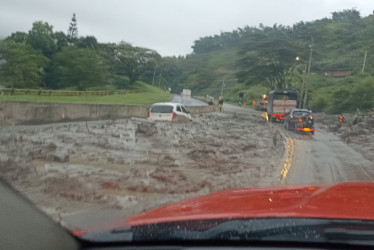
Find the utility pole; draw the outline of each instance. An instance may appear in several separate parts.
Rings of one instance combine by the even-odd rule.
[[[302,77],[302,83],[300,95],[299,108],[300,110],[302,107],[303,101],[303,97],[305,89],[306,81],[307,67],[307,63],[305,63],[305,67]]]
[[[364,72],[366,62],[367,54],[367,49],[365,52],[363,64],[362,71],[363,74]]]
[[[296,59],[296,61],[303,61],[301,62],[305,63],[305,67],[303,71],[302,78],[301,90],[299,95],[300,97],[299,104],[298,106],[300,110],[302,108],[304,95],[306,84],[306,78],[308,62],[304,60],[299,56],[297,56]]]
[[[223,81],[221,89],[221,98],[223,95],[223,89],[225,85],[224,80]]]
[[[156,69],[156,64],[154,68],[152,83],[152,87],[154,84],[155,77]]]
[[[160,89],[160,85],[162,78],[162,71],[160,72],[159,81],[159,86],[158,86]]]
[[[305,93],[303,107],[304,108],[306,107],[307,99],[308,89],[308,85],[310,78],[310,74],[312,58],[312,54],[313,50],[312,48],[313,44],[311,44],[309,45],[310,49],[310,53],[308,67],[308,71],[307,80],[305,84],[306,85],[305,88]],[[313,43],[313,38],[312,41]]]

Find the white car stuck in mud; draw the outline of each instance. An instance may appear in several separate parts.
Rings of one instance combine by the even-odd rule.
[[[156,103],[152,105],[148,112],[148,116],[146,117],[150,120],[161,121],[188,121],[192,119],[189,111],[182,105],[178,103],[165,102],[163,103]]]

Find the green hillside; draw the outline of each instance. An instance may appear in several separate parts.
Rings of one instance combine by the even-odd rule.
[[[217,35],[200,38],[193,44],[194,53],[179,61],[180,73],[184,75],[184,81],[180,83],[181,88],[191,88],[194,95],[210,95],[215,97],[220,96],[223,80],[225,84],[223,93],[227,101],[238,102],[240,92],[244,93],[244,98],[247,102],[259,98],[261,94],[271,89],[280,88],[289,88],[302,91],[302,80],[305,76],[308,87],[307,107],[317,111],[323,111],[332,113],[361,111],[374,109],[374,77],[374,50],[372,46],[374,42],[374,16],[361,17],[357,10],[352,9],[332,13],[332,17],[310,22],[301,22],[291,26],[275,25],[271,27],[246,27]],[[349,76],[339,77],[326,77],[325,72],[346,71]],[[311,49],[312,53],[310,75],[306,76]],[[367,54],[364,71],[362,73],[364,57],[366,50]],[[302,57],[299,61],[295,60],[296,56]]]
[[[34,22],[29,32],[14,32],[8,37],[0,41],[0,85],[12,89],[45,89],[86,91],[91,90],[127,90],[136,89],[136,82],[140,81],[164,90],[171,90],[171,93],[180,93],[183,88],[191,89],[193,95],[209,95],[216,98],[222,94],[226,101],[236,103],[245,101],[250,102],[272,89],[287,88],[299,91],[299,104],[306,100],[306,107],[316,111],[322,111],[331,113],[365,111],[374,110],[374,47],[374,15],[362,17],[355,8],[332,13],[331,17],[309,22],[300,22],[291,26],[275,25],[268,27],[261,24],[257,27],[248,26],[231,31],[200,38],[192,43],[193,53],[186,56],[172,57],[163,57],[153,50],[134,46],[125,42],[115,43],[99,43],[94,36],[79,37],[75,34],[66,34],[54,31],[52,25],[42,21]],[[244,94],[243,100],[239,99],[239,93]],[[341,76],[325,76],[338,74]]]

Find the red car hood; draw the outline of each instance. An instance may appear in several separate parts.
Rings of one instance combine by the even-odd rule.
[[[157,223],[195,220],[218,219],[245,218],[288,217],[301,218],[326,218],[357,219],[374,220],[374,182],[349,182],[329,185],[308,185],[290,186],[260,187],[222,191],[199,197],[171,204],[128,218],[127,222],[132,226]]]

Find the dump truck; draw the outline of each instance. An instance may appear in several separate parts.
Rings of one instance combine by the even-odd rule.
[[[286,90],[281,89],[277,90],[274,90],[269,92],[268,97],[267,109],[267,113],[265,116],[268,121],[283,121],[285,117],[285,114],[290,112],[292,109],[296,108],[297,102],[297,92],[292,90]]]

